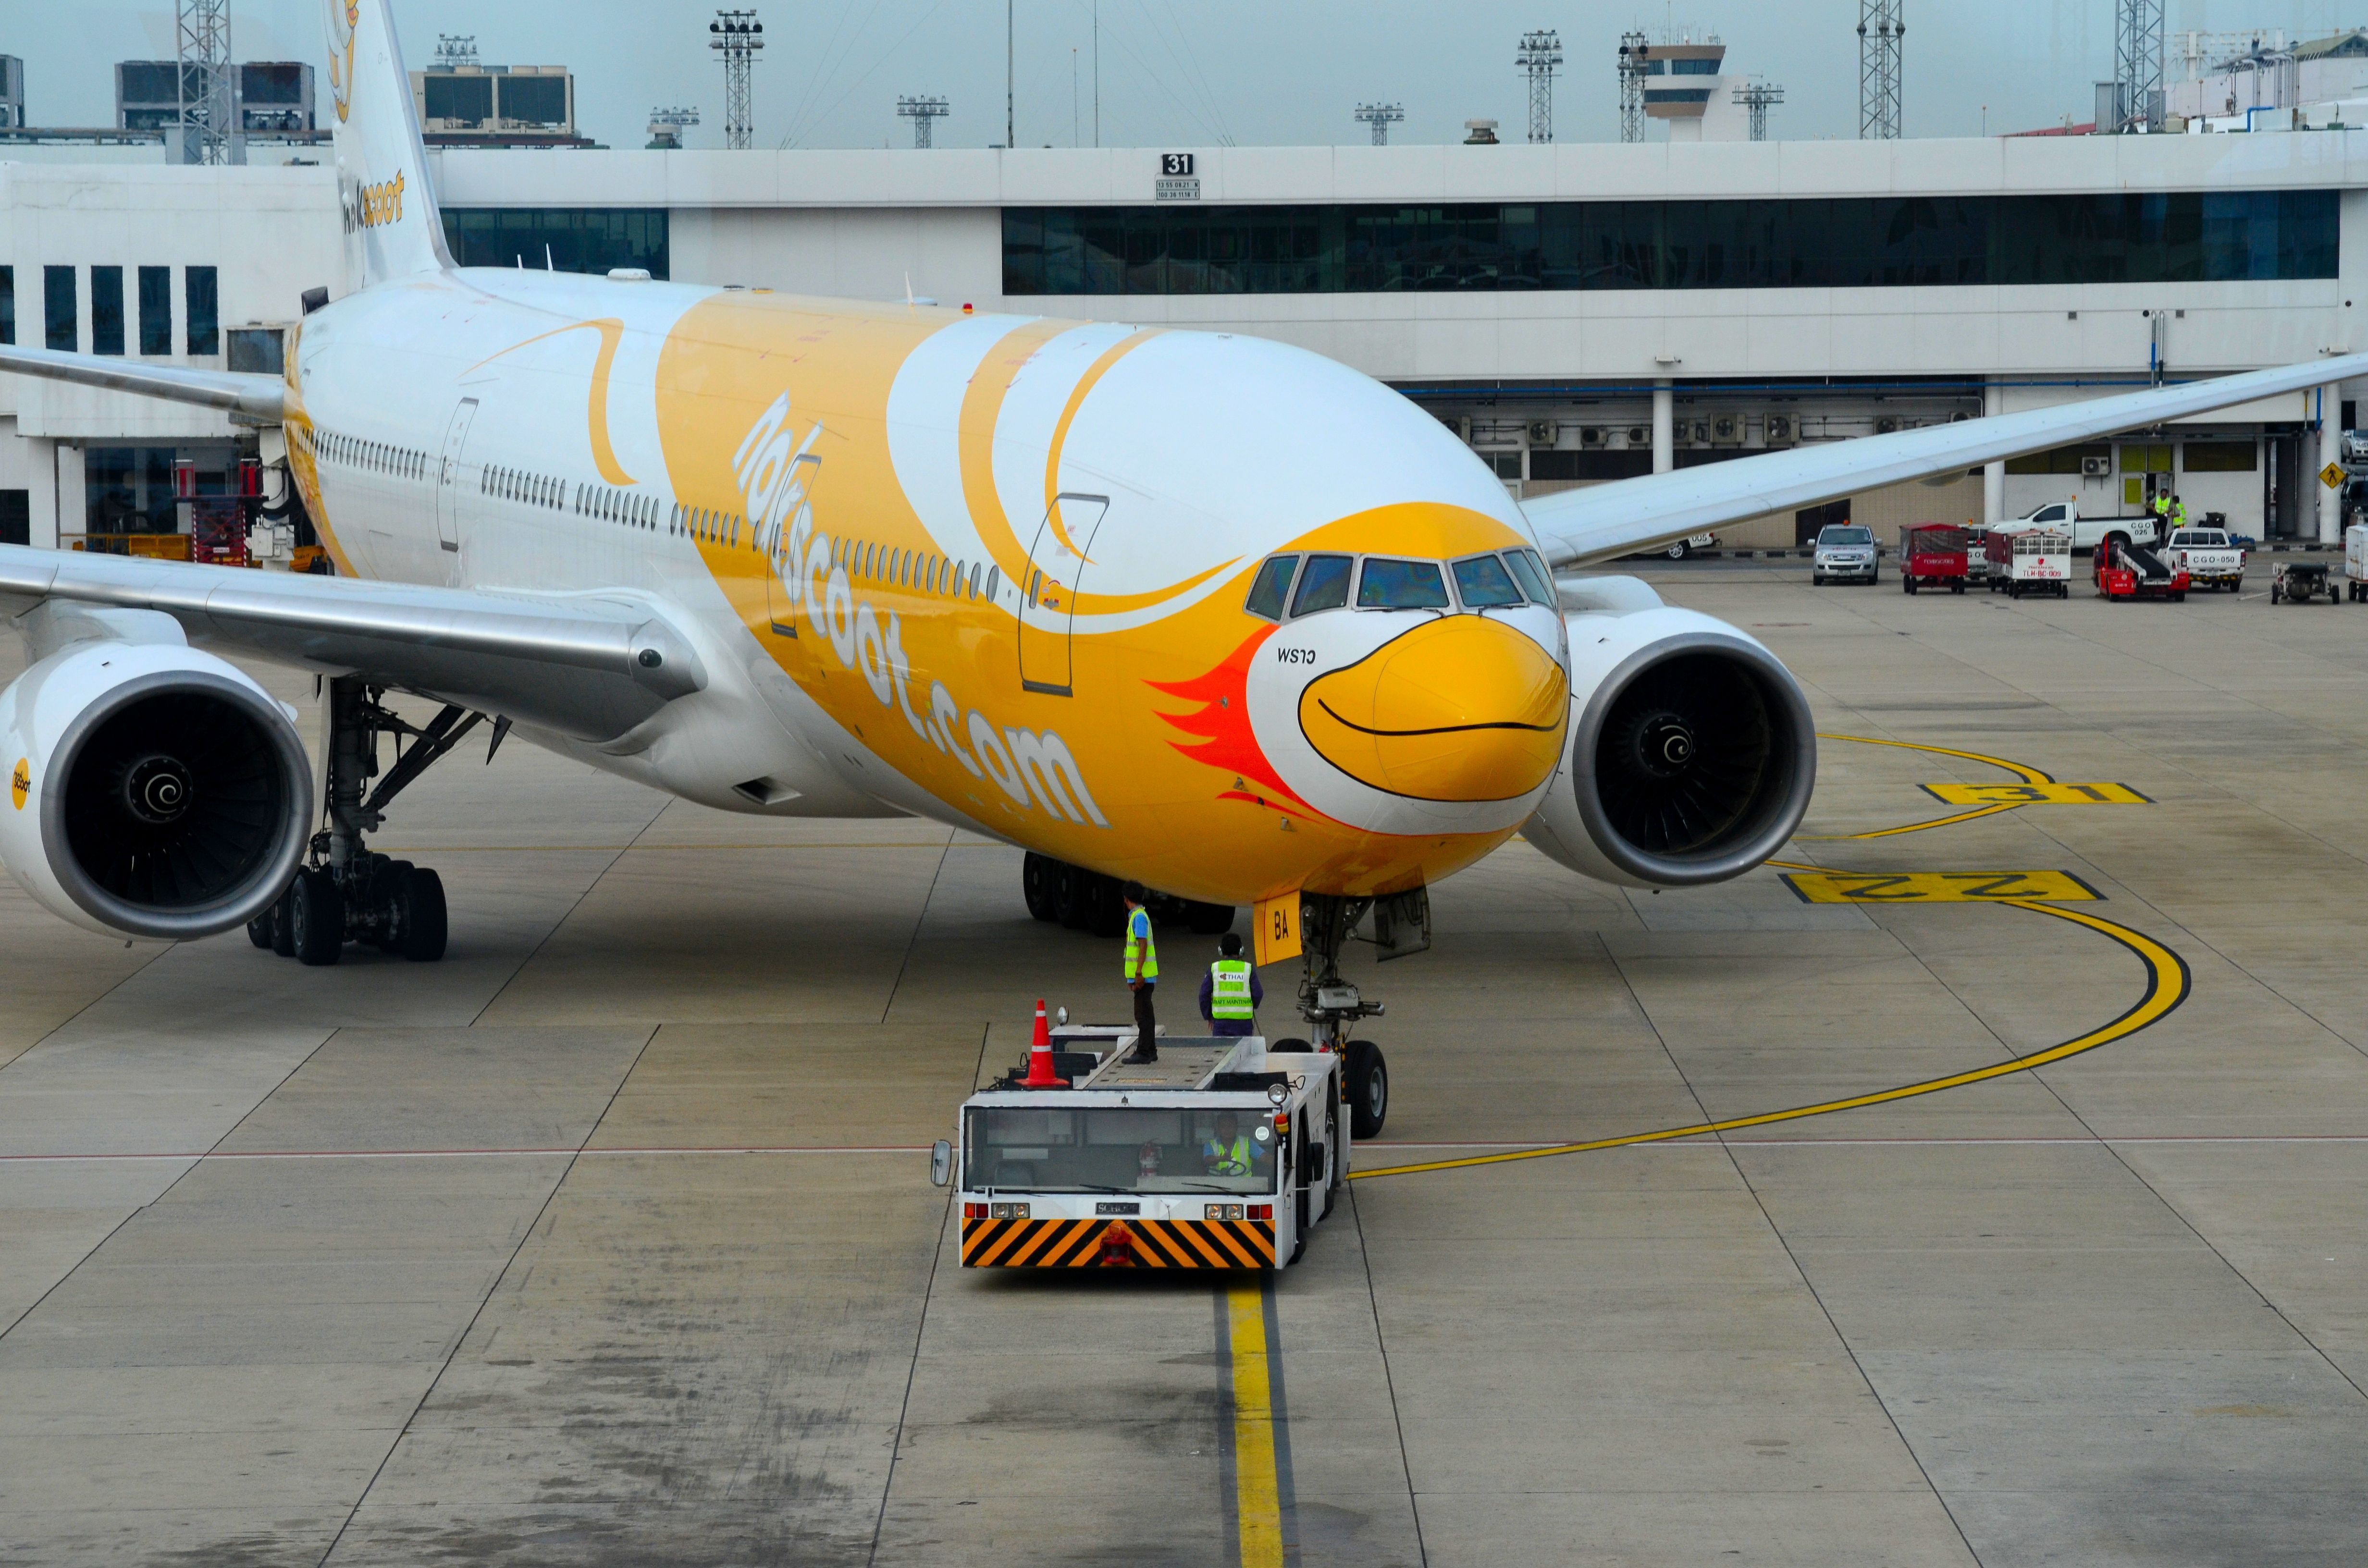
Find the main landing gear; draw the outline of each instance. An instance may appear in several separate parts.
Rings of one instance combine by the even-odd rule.
[[[384,807],[486,717],[448,705],[423,727],[414,726],[383,706],[384,688],[367,686],[360,676],[341,676],[328,682],[327,827],[313,837],[306,863],[272,907],[247,926],[252,943],[313,966],[336,964],[347,942],[366,942],[413,961],[435,961],[443,956],[447,942],[447,907],[440,880],[434,870],[367,849],[363,835],[381,827]],[[364,783],[379,774],[379,738],[383,733],[396,737],[396,760],[365,799]],[[509,726],[505,719],[495,722],[492,744],[496,749]]]
[[[1099,937],[1116,937],[1122,933],[1125,916],[1121,879],[1081,869],[1030,851],[1023,863],[1023,895],[1031,916]],[[1218,936],[1232,928],[1236,913],[1234,906],[1206,903],[1151,892],[1145,903],[1157,925],[1181,924],[1197,935]]]

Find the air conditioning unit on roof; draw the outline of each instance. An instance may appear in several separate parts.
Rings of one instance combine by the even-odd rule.
[[[2112,471],[2111,458],[2099,456],[2089,456],[2081,458],[2081,472],[2084,478],[2100,479],[2109,478]]]
[[[1533,446],[1553,446],[1557,439],[1558,426],[1554,421],[1532,421],[1528,426],[1528,442]]]
[[[1764,416],[1763,426],[1765,443],[1771,447],[1791,445],[1794,438],[1794,426],[1793,416],[1788,414],[1770,413]]]
[[[1605,428],[1600,426],[1588,426],[1580,427],[1580,444],[1582,448],[1600,449],[1605,446],[1608,433]]]

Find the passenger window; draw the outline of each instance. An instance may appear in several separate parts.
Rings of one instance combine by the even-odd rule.
[[[1458,596],[1467,609],[1522,605],[1524,597],[1502,562],[1496,555],[1484,555],[1455,562],[1452,566]]]
[[[1359,608],[1445,608],[1450,602],[1439,567],[1436,562],[1368,558],[1364,563],[1358,594]]]
[[[1253,583],[1245,606],[1247,612],[1276,622],[1282,619],[1289,586],[1298,561],[1296,554],[1284,554],[1272,557],[1262,564]]]
[[[1512,567],[1513,573],[1534,603],[1550,608],[1555,607],[1558,601],[1549,574],[1534,552],[1525,550],[1509,551],[1506,558]]]
[[[1342,608],[1347,604],[1352,556],[1325,554],[1308,556],[1292,605],[1292,615],[1297,616]]]

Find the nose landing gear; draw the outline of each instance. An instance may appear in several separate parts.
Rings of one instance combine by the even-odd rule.
[[[1301,894],[1303,976],[1298,997],[1302,1016],[1312,1027],[1312,1040],[1277,1042],[1280,1050],[1305,1047],[1343,1056],[1342,1092],[1354,1138],[1369,1139],[1379,1135],[1386,1118],[1389,1096],[1388,1068],[1380,1048],[1372,1042],[1349,1038],[1359,1022],[1385,1014],[1385,1004],[1363,998],[1356,986],[1339,976],[1339,953],[1370,912],[1372,919],[1372,937],[1381,962],[1428,949],[1431,939],[1427,890],[1417,889],[1377,899],[1312,893]]]
[[[487,717],[449,704],[424,726],[414,726],[383,706],[384,688],[370,687],[359,676],[340,676],[329,681],[326,801],[330,824],[312,840],[307,862],[269,911],[248,925],[251,942],[313,966],[336,963],[347,942],[366,942],[413,961],[434,961],[443,957],[449,931],[441,878],[433,870],[368,850],[363,835],[379,830],[386,805]],[[397,758],[365,798],[364,784],[379,773],[378,742],[381,733],[396,736]],[[495,720],[492,745],[496,750],[510,722]]]

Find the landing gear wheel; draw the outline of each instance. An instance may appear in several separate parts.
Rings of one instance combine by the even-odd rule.
[[[1315,1048],[1308,1040],[1298,1038],[1285,1038],[1274,1041],[1269,1048],[1271,1053],[1312,1053]]]
[[[1090,873],[1065,864],[1058,864],[1053,874],[1052,886],[1054,917],[1062,926],[1075,930],[1087,929],[1089,915],[1087,896],[1092,877]]]
[[[1094,873],[1082,873],[1088,884],[1085,901],[1087,912],[1087,923],[1083,928],[1092,937],[1114,939],[1123,933],[1126,918],[1121,883],[1116,878]]]
[[[447,907],[439,875],[430,869],[409,869],[398,882],[394,901],[397,936],[390,949],[412,962],[438,961],[445,952],[448,937]]]
[[[341,955],[345,934],[343,898],[333,875],[326,868],[312,868],[300,872],[292,887],[290,927],[295,958],[307,966],[336,965]]]
[[[1030,852],[1023,861],[1023,895],[1027,909],[1034,919],[1047,923],[1058,920],[1060,914],[1056,894],[1060,863],[1040,854]]]
[[[1386,1066],[1382,1051],[1372,1041],[1351,1041],[1348,1051],[1347,1063],[1351,1136],[1366,1141],[1378,1136],[1385,1122],[1388,1107],[1389,1085]]]
[[[270,945],[275,954],[281,957],[294,957],[296,952],[293,930],[293,881],[274,903],[269,912],[271,938]]]
[[[246,930],[252,945],[258,949],[269,949],[273,944],[272,926],[274,908],[268,908],[246,924]]]

